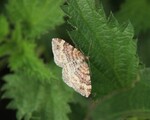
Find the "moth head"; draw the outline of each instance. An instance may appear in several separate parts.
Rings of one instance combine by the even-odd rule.
[[[61,39],[57,38],[53,38],[52,41],[52,48],[56,51],[60,51],[61,50],[63,45],[65,41]]]

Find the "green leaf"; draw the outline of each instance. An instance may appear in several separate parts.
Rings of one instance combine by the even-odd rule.
[[[70,19],[67,21],[74,27],[73,31],[69,32],[70,36],[76,45],[78,49],[80,49],[83,51],[84,55],[89,56],[89,64],[91,72],[92,92],[93,95],[99,97],[104,96],[114,91],[119,90],[123,88],[131,87],[138,73],[138,60],[136,56],[136,43],[133,39],[133,29],[131,23],[124,27],[118,24],[117,20],[112,16],[108,19],[107,19],[101,5],[98,10],[95,8],[95,4],[93,0],[68,0],[68,5],[63,6],[63,9]]]
[[[2,39],[8,34],[9,30],[8,23],[6,19],[3,15],[0,15],[0,43]]]
[[[53,68],[53,64],[50,65],[51,69],[48,68],[36,55],[34,51],[35,47],[35,43],[33,42],[29,42],[29,40],[23,39],[21,35],[22,31],[21,30],[20,24],[18,24],[14,30],[12,34],[12,40],[4,44],[7,48],[9,52],[8,63],[11,70],[15,74],[9,74],[4,77],[6,83],[3,87],[3,91],[4,89],[6,91],[3,96],[5,98],[11,98],[12,100],[9,105],[8,107],[13,109],[17,109],[17,119],[19,120],[23,118],[26,120],[32,119],[37,120],[51,120],[49,119],[58,120],[66,120],[68,119],[67,115],[70,110],[69,105],[67,104],[70,100],[72,93],[63,86],[66,86],[58,76],[62,77],[61,76],[61,74],[58,75],[59,72]]]
[[[141,31],[145,31],[149,29],[150,27],[150,21],[149,23],[150,17],[150,13],[149,15],[150,9],[150,2],[147,0],[126,0],[123,5],[122,5],[120,10],[116,13],[116,16],[120,22],[124,22],[125,21],[130,20],[133,25],[135,29],[136,34],[137,34]]]
[[[6,82],[7,83],[3,86],[3,90],[7,91],[4,93],[3,98],[9,98],[14,99],[9,103],[8,108],[17,109],[17,119],[19,120],[23,118],[26,120],[32,119],[37,120],[68,120],[67,114],[71,111],[70,110],[69,106],[67,103],[69,102],[72,95],[70,90],[67,90],[67,87],[59,77],[57,77],[57,79],[52,77],[50,73],[53,71],[59,72],[53,68],[54,64],[50,64],[51,68],[49,71],[49,79],[47,79],[47,81],[43,82],[42,83],[42,79],[40,79],[36,76],[40,73],[37,72],[36,74],[29,75],[29,73],[25,71],[18,71],[18,72],[14,74],[6,75],[4,78]],[[51,80],[51,85],[48,81]],[[53,73],[55,76],[57,75]]]
[[[61,0],[56,0],[58,1],[52,0],[42,0],[44,1],[38,0],[9,0],[7,7],[7,10],[9,18],[13,24],[20,23],[18,22],[22,23],[22,30],[26,37],[35,37],[39,36],[43,33],[47,31],[48,29],[52,29],[57,25],[61,24],[63,21],[63,13],[60,9],[60,5],[61,5],[63,1]]]
[[[33,74],[37,74],[36,77],[42,80],[44,79],[47,80],[49,79],[49,72],[48,70],[43,63],[36,55],[34,51],[35,47],[35,43],[31,42],[28,41],[22,38],[21,34],[20,25],[18,24],[15,29],[12,36],[12,40],[6,44],[5,44],[8,49],[7,51],[11,52],[10,53],[10,55],[8,59],[9,63],[9,66],[11,70],[16,72],[19,71],[24,71],[24,69],[29,76]]]
[[[32,115],[32,112],[37,110],[39,106],[40,102],[42,98],[42,93],[44,96],[44,86],[39,82],[41,81],[37,80],[35,76],[30,76],[26,73],[23,71],[18,72],[20,73],[10,75],[6,75],[4,78],[7,83],[4,87],[3,85],[3,90],[6,90],[5,94],[2,96],[5,98],[11,98],[14,100],[9,103],[8,108],[17,109],[18,109],[17,116],[18,120],[25,116],[26,118],[28,117],[29,119]]]
[[[95,110],[93,110],[92,116],[94,120],[103,120],[101,119],[108,120],[123,120],[128,118],[130,120],[131,119],[143,120],[150,119],[150,95],[149,97],[150,89],[150,69],[148,68],[149,69],[142,70],[140,75],[141,79],[140,82],[137,83],[135,87],[131,89],[113,96],[109,99],[106,100],[102,102],[98,105],[97,106]]]

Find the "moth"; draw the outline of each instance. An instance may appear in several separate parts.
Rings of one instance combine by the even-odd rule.
[[[83,53],[79,51],[79,50],[68,43],[64,40],[59,38],[53,38],[52,41],[52,50],[54,57],[54,61],[58,66],[62,68],[62,78],[65,83],[69,86],[73,88],[75,91],[79,93],[83,96],[88,97],[91,93],[92,86],[91,85],[91,81],[89,67],[86,61],[86,58]]]

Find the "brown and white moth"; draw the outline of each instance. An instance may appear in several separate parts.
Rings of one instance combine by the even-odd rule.
[[[71,87],[77,92],[86,97],[88,97],[91,93],[92,86],[91,85],[91,81],[89,68],[87,63],[86,62],[86,57],[77,49],[73,47],[73,46],[66,42],[62,39],[57,38],[53,38],[52,41],[52,49],[54,56],[54,60],[56,64],[60,67],[62,67],[62,78],[63,80],[67,85]]]

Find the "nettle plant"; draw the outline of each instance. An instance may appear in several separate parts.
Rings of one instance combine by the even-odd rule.
[[[42,0],[44,1],[36,0],[8,0],[2,9],[0,17],[0,46],[1,68],[6,67],[10,69],[10,72],[1,77],[5,82],[5,84],[1,85],[1,99],[11,99],[7,107],[13,109],[17,110],[16,115],[16,119],[35,120],[76,120],[74,119],[83,120],[83,119],[90,120],[119,120],[128,119],[132,120],[139,119],[150,118],[150,103],[149,105],[150,98],[149,96],[150,90],[149,86],[150,82],[150,78],[149,69],[139,67],[139,59],[137,53],[137,40],[133,39],[134,35],[133,27],[130,22],[120,25],[111,12],[109,17],[106,16],[102,6],[98,1],[90,0],[67,0],[64,4],[62,0]],[[66,85],[62,80],[61,76],[62,69],[56,66],[53,61],[53,57],[49,55],[51,50],[51,39],[54,37],[65,37],[58,34],[55,26],[63,25],[64,21],[62,17],[67,16],[67,22],[71,29],[66,29],[67,27],[61,29],[62,34],[67,30],[68,34],[78,49],[82,51],[85,56],[88,56],[88,61],[90,68],[92,91],[90,97],[86,98],[77,93],[71,88]],[[47,62],[44,63],[39,56],[43,55]],[[48,34],[48,39],[44,37],[44,41],[41,36],[45,36]]]

